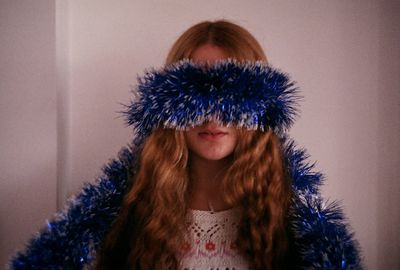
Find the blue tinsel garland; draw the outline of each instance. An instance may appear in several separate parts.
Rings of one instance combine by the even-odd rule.
[[[143,77],[138,79],[139,83],[134,92],[135,98],[128,106],[125,112],[128,125],[133,125],[138,134],[145,135],[158,126],[168,127],[182,130],[200,124],[205,120],[212,117],[222,124],[253,129],[265,130],[271,128],[278,134],[290,128],[297,113],[296,105],[299,98],[295,84],[287,75],[274,68],[262,61],[250,62],[239,62],[233,59],[221,60],[207,67],[198,65],[187,59],[185,59],[159,70],[149,70]]]
[[[104,236],[111,224],[118,214],[124,193],[128,185],[128,173],[136,163],[143,141],[154,128],[161,126],[179,129],[183,129],[200,123],[212,116],[216,116],[221,123],[249,128],[265,130],[271,128],[281,137],[283,150],[288,172],[292,180],[292,187],[295,194],[290,212],[295,239],[294,245],[301,255],[301,261],[296,269],[362,269],[358,245],[348,228],[338,203],[329,203],[321,198],[319,190],[323,177],[321,173],[314,171],[314,164],[309,164],[306,150],[297,148],[294,142],[283,133],[292,125],[296,113],[297,89],[287,75],[262,62],[255,62],[240,63],[233,60],[222,61],[206,68],[197,65],[186,59],[170,66],[159,70],[148,71],[144,77],[139,79],[136,96],[124,112],[127,117],[127,123],[134,126],[137,135],[131,144],[121,149],[117,158],[113,159],[103,167],[103,174],[95,183],[86,185],[82,190],[67,206],[64,211],[60,213],[28,243],[25,250],[15,255],[10,263],[10,269],[84,269],[91,263]]]

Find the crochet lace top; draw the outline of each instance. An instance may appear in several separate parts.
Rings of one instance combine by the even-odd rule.
[[[247,260],[243,255],[239,254],[235,245],[235,241],[237,237],[239,220],[239,214],[238,209],[233,208],[227,210],[216,212],[200,210],[190,210],[187,217],[187,229],[184,242],[181,247],[181,270],[246,270],[250,269]]]

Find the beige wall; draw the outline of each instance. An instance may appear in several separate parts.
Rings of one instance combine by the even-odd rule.
[[[1,195],[3,199],[0,215],[0,241],[12,243],[1,248],[0,264],[33,233],[54,210],[57,201],[61,205],[67,197],[78,191],[83,181],[92,181],[99,173],[102,165],[130,140],[131,133],[116,112],[122,109],[118,102],[127,103],[130,98],[129,86],[135,84],[136,74],[141,74],[144,68],[161,65],[171,44],[184,29],[200,20],[223,18],[231,19],[249,29],[263,45],[271,63],[289,73],[298,83],[305,98],[301,106],[302,113],[291,133],[300,145],[305,147],[311,155],[311,161],[317,161],[317,168],[325,173],[327,179],[322,193],[328,198],[341,200],[347,217],[361,245],[368,269],[398,269],[400,265],[399,254],[399,227],[400,217],[398,211],[400,187],[398,181],[400,117],[399,66],[399,4],[387,1],[223,1],[213,2],[195,1],[131,1],[125,0],[116,2],[101,0],[61,1],[49,1],[2,1],[0,6],[1,48],[0,99],[1,139]]]

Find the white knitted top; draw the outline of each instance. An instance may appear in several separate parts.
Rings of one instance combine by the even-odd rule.
[[[233,208],[231,209],[217,212],[198,210],[190,210],[187,217],[187,229],[184,243],[182,243],[181,250],[182,254],[181,265],[182,270],[246,270],[250,269],[247,261],[243,255],[239,254],[235,244],[238,232],[239,214],[238,209]]]

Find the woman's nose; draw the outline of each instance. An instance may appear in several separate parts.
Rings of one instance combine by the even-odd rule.
[[[218,121],[217,121],[215,117],[213,117],[205,121],[203,125],[205,126],[203,127],[212,128],[216,128],[221,126]]]

